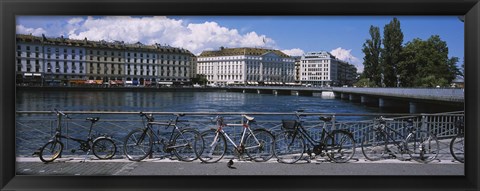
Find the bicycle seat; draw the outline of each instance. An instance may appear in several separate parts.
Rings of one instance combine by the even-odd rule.
[[[247,120],[252,121],[254,120],[254,117],[246,116],[248,115],[243,115]]]
[[[91,118],[86,118],[86,120],[88,120],[92,122],[93,123],[97,122],[98,120],[99,122],[99,117],[95,117]]]
[[[177,113],[179,114],[175,114],[180,117],[182,117],[186,115],[183,113]]]
[[[332,119],[332,117],[325,117],[321,116],[319,119],[325,122],[330,122]]]

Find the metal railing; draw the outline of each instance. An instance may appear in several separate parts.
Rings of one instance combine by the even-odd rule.
[[[413,119],[415,126],[422,129],[433,132],[445,144],[449,143],[449,139],[456,135],[457,131],[454,125],[455,121],[462,119],[464,116],[464,111],[455,112],[432,114],[396,114],[380,113],[362,114],[340,113],[301,113],[307,115],[303,119],[303,125],[308,130],[312,137],[318,140],[323,126],[324,122],[319,120],[318,116],[330,116],[334,119],[326,125],[327,130],[340,129],[346,129],[353,133],[358,149],[360,146],[361,140],[364,134],[370,130],[376,122],[375,118],[379,116],[387,116],[397,120],[387,122],[387,125],[400,132],[404,132],[403,129],[406,125],[406,119]],[[122,148],[124,137],[133,129],[142,127],[141,118],[138,116],[139,112],[110,112],[88,111],[63,111],[72,117],[63,121],[63,134],[69,135],[74,137],[85,138],[87,135],[90,122],[84,118],[96,116],[100,117],[100,121],[96,123],[92,130],[94,135],[97,134],[111,136],[117,145],[117,156],[123,157]],[[17,111],[16,120],[16,146],[17,156],[29,156],[36,150],[43,145],[52,137],[55,132],[56,118],[50,111]],[[251,128],[265,128],[275,134],[282,132],[281,119],[295,119],[295,113],[230,112],[177,112],[187,114],[182,119],[189,120],[188,124],[189,128],[194,128],[201,131],[216,127],[214,122],[210,120],[217,115],[224,116],[226,123],[237,123],[241,122],[241,115],[246,114],[255,117],[256,122]],[[170,112],[147,112],[153,114],[156,122],[165,122],[172,118],[174,113]],[[230,133],[235,142],[238,142],[243,127],[229,126],[224,129]],[[75,142],[64,140],[66,151],[79,147]],[[158,128],[162,132],[170,132],[172,129]],[[446,150],[444,154],[450,154]]]

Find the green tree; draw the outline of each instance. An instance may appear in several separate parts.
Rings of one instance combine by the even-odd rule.
[[[370,82],[377,86],[381,86],[381,79],[379,69],[380,71],[380,64],[381,42],[380,31],[379,27],[371,26],[369,32],[372,39],[367,39],[363,46],[362,50],[365,54],[364,58],[363,66],[364,64],[364,70],[361,77],[363,79],[369,78],[369,85],[371,85]]]
[[[460,72],[456,65],[458,61],[457,57],[448,58],[448,48],[446,42],[441,40],[438,35],[433,35],[426,41],[416,38],[406,44],[402,52],[402,57],[405,59],[398,63],[398,73],[400,76],[401,85],[405,87],[424,87],[447,86],[453,81]]]
[[[192,78],[191,80],[193,84],[196,84],[205,85],[209,82],[208,81],[205,75],[203,74],[198,74],[196,78]]]
[[[375,87],[377,86],[374,82],[369,79],[371,78],[364,78],[360,79],[357,83],[356,81],[353,85],[357,87]]]
[[[381,55],[381,69],[380,71],[383,75],[383,84],[387,87],[394,87],[397,85],[398,63],[403,60],[401,54],[402,50],[403,38],[403,33],[401,30],[400,22],[397,18],[393,18],[391,22],[384,27],[383,48]]]
[[[400,86],[405,87],[412,87],[417,85],[416,80],[420,77],[422,77],[418,75],[418,70],[422,67],[421,65],[428,62],[427,54],[422,52],[426,49],[427,43],[419,38],[416,38],[411,41],[407,42],[401,53],[404,60],[398,63],[398,74],[400,78]]]

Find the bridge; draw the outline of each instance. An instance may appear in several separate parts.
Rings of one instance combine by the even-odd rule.
[[[337,87],[315,87],[261,86],[235,86],[231,87],[226,87],[227,91],[264,94],[289,95],[318,96],[324,98],[337,98],[363,104],[369,106],[385,108],[383,107],[389,107],[408,108],[410,113],[426,112],[429,107],[437,107],[440,105],[444,105],[458,108],[458,109],[462,108],[465,101],[464,98],[464,89],[451,89],[429,88],[359,88]]]

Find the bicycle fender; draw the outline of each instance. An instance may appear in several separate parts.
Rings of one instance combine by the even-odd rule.
[[[100,136],[96,138],[91,142],[94,142],[100,139],[104,139],[103,138],[107,139],[111,139],[111,137],[109,136]]]

